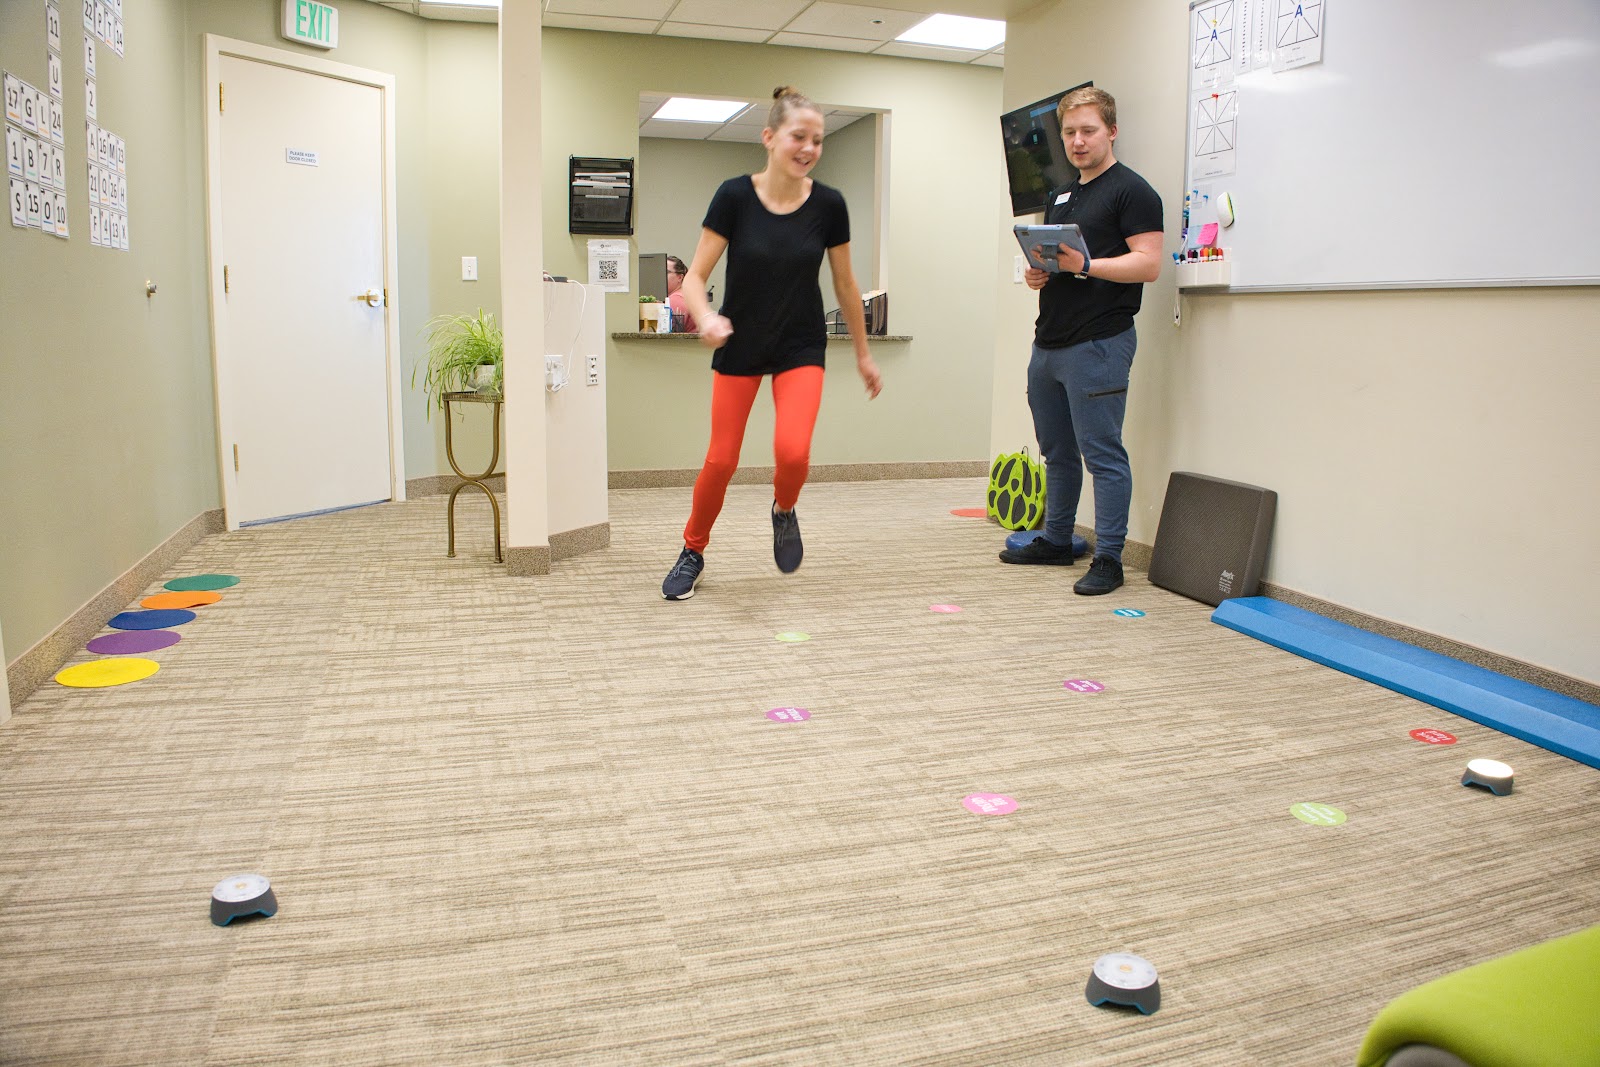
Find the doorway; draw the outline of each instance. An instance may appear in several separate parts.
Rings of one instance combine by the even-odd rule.
[[[217,425],[227,528],[404,498],[394,179],[394,78],[385,74],[208,35],[206,41],[208,235]]]

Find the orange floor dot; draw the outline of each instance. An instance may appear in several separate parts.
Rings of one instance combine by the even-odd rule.
[[[217,603],[222,599],[222,594],[211,591],[180,591],[155,594],[145,598],[140,602],[142,607],[148,609],[185,609]]]

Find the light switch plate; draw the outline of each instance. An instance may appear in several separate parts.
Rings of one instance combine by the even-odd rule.
[[[463,281],[474,281],[478,280],[478,268],[477,257],[473,256],[463,256],[461,262],[461,276]]]

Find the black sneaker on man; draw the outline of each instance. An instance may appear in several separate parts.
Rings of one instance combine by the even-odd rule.
[[[772,519],[774,535],[773,546],[775,562],[779,570],[784,574],[792,573],[800,567],[803,557],[803,546],[795,510],[785,512],[778,510],[774,501],[772,512]]]
[[[704,559],[702,554],[685,547],[681,552],[675,564],[665,579],[662,586],[662,594],[665,599],[679,601],[688,599],[694,595],[695,589],[702,575]]]
[[[1123,570],[1120,561],[1104,556],[1095,556],[1086,575],[1074,585],[1074,592],[1080,595],[1103,595],[1111,592],[1124,584]]]
[[[997,555],[1000,561],[1011,564],[1025,564],[1070,566],[1074,564],[1076,559],[1070,545],[1064,546],[1058,545],[1041,535],[1020,548],[1006,548]]]

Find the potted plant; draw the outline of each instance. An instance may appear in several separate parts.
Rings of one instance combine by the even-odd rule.
[[[669,306],[665,303],[660,301],[652,295],[640,295],[639,304],[640,332],[657,332],[661,320],[662,310]]]
[[[434,405],[443,408],[445,392],[474,390],[486,394],[498,394],[502,392],[504,343],[503,334],[493,314],[479,308],[474,316],[459,314],[439,315],[430,320],[423,331],[429,345],[427,359],[414,366],[411,385],[415,387],[417,370],[424,370],[423,388],[432,401],[429,412]]]

